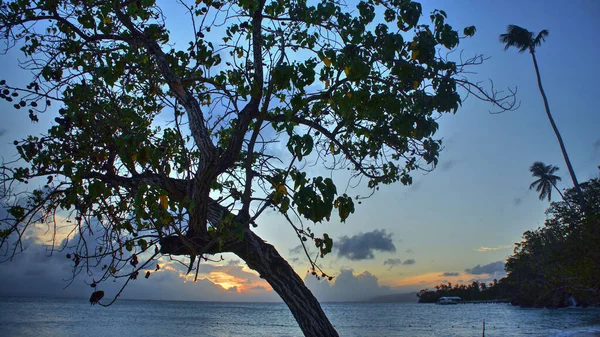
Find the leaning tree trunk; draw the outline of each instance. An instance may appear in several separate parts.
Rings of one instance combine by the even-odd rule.
[[[272,245],[268,244],[248,228],[244,228],[244,234],[243,239],[237,238],[216,245],[207,237],[167,236],[160,239],[161,250],[162,254],[195,256],[205,254],[215,254],[227,252],[233,253],[245,261],[250,268],[258,272],[271,286],[285,302],[302,330],[305,336],[326,337],[336,337],[338,334],[322,309],[318,301],[293,269]],[[224,216],[232,215],[228,209],[222,206],[217,202],[208,198],[208,218],[211,223],[220,223]]]
[[[586,209],[585,208],[585,201],[574,171],[567,153],[564,143],[552,116],[550,110],[547,98],[545,92],[543,88],[540,74],[534,50],[530,49],[536,73],[538,85],[540,91],[542,96],[545,108],[546,113],[549,120],[557,138],[564,158],[571,178],[573,182],[576,191],[580,200],[582,208]]]
[[[323,311],[318,301],[293,269],[272,245],[268,244],[253,232],[246,228],[246,234],[243,242],[231,251],[245,261],[249,267],[256,271],[267,281],[283,300],[289,308],[303,332],[305,336],[338,336],[337,332]]]
[[[558,187],[557,188],[556,184],[552,183],[552,184],[555,189],[559,194],[563,200],[567,205],[570,209],[571,205],[567,199],[565,197]]]

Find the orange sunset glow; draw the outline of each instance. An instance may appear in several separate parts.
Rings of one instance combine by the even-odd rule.
[[[236,277],[223,272],[210,272],[207,278],[212,282],[223,287],[223,288],[228,289],[235,287],[238,287],[238,291],[240,291],[240,286],[244,285],[245,280]]]
[[[443,276],[443,272],[433,272],[431,273],[422,274],[420,275],[409,276],[399,279],[396,283],[398,284],[392,284],[392,286],[399,286],[418,285],[427,286],[431,287],[443,282],[447,282],[456,283],[460,280],[464,280],[466,278],[470,279],[473,277],[469,275],[449,276]]]
[[[208,274],[206,278],[212,282],[228,290],[232,288],[236,287],[236,291],[240,293],[245,292],[251,292],[256,287],[263,287],[262,291],[266,291],[271,290],[271,288],[266,281],[262,280],[258,281],[252,281],[248,279],[244,279],[234,276],[222,271],[213,271]]]

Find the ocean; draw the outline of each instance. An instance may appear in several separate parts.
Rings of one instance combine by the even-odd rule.
[[[233,336],[303,336],[286,306],[281,303],[176,302],[167,301],[119,300],[110,307],[92,306],[84,299],[28,298],[5,297],[0,299],[0,336],[7,337],[127,336],[132,337],[171,336],[175,337],[200,336],[228,337]],[[600,336],[600,308],[525,309],[505,304],[467,304],[446,306],[412,303],[323,303],[323,308],[341,336],[452,336],[461,337],[482,335],[482,322],[485,318],[485,336]]]

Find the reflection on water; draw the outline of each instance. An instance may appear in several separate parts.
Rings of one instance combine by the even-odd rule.
[[[302,336],[301,332],[286,306],[280,303],[228,303],[194,302],[140,301],[119,300],[109,308],[91,306],[84,300],[13,298],[0,298],[0,324],[2,336],[88,336],[196,336]],[[600,309],[589,309],[571,308],[555,310],[541,309],[524,309],[504,304],[470,304],[450,306],[410,303],[327,303],[322,305],[341,336],[481,336],[483,319],[486,323],[486,336],[600,336]]]

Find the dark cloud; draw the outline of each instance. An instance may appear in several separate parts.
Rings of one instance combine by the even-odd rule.
[[[594,153],[600,153],[600,139],[599,139],[595,141],[593,145],[594,151]]]
[[[449,170],[457,164],[460,162],[456,160],[445,160],[447,161],[443,161],[439,166],[442,171],[447,171]]]
[[[292,254],[301,254],[299,253],[303,252],[303,248],[301,244],[297,246],[290,249],[289,248],[289,253]]]
[[[309,288],[318,299],[323,302],[361,301],[372,299],[375,297],[412,292],[416,292],[423,288],[421,285],[409,285],[405,286],[391,287],[379,284],[378,278],[374,275],[367,271],[357,274],[351,269],[341,269],[339,274],[335,277],[333,281],[319,281],[314,276],[307,274],[304,281]]]
[[[332,282],[322,281],[320,282],[308,273],[305,279],[306,284],[320,301],[363,301],[378,296],[393,294],[391,287],[379,285],[377,277],[367,271],[360,274],[355,275],[352,269],[342,269]]]
[[[161,270],[152,273],[149,279],[141,277],[128,284],[120,298],[164,300],[229,301],[280,301],[278,295],[261,287],[257,282],[265,283],[258,275],[243,268],[238,260],[234,260],[225,265],[214,265],[206,263],[200,263],[201,271],[208,272],[223,272],[236,278],[240,283],[240,287],[225,288],[200,275],[197,282],[186,281],[182,278],[185,274],[184,270],[175,263],[167,263],[161,262]],[[28,249],[14,257],[13,261],[0,264],[0,296],[31,296],[81,298],[88,298],[93,290],[89,285],[91,278],[81,273],[69,286],[69,281],[72,274],[71,260],[66,258],[64,252],[56,252],[50,256],[47,247],[36,243],[33,237],[25,240]],[[115,282],[109,280],[98,285],[98,289],[103,290],[106,294],[106,299],[111,300],[118,292],[123,283],[121,279]],[[238,292],[243,287],[251,292],[244,291]]]
[[[422,181],[420,180],[412,183],[410,188],[414,191],[418,191],[421,187],[422,185]]]
[[[394,267],[402,264],[402,260],[398,258],[392,258],[385,260],[383,263],[383,265],[389,265],[388,271],[389,270],[390,270]]]
[[[482,266],[478,264],[474,267],[465,269],[465,272],[470,274],[477,275],[487,274],[491,275],[497,273],[504,273],[504,267],[505,263],[502,261],[496,261],[498,262],[493,262]]]
[[[406,265],[412,265],[416,263],[415,259],[408,259],[406,260],[401,264]]]
[[[392,233],[388,233],[384,230],[375,230],[375,231],[364,233],[360,233],[351,237],[343,236],[338,239],[337,245],[334,245],[337,250],[338,257],[345,257],[351,260],[358,260],[373,259],[375,250],[390,252],[395,252],[396,248],[391,238]]]
[[[494,280],[492,279],[498,279],[495,277],[476,277],[478,278],[473,278],[468,281],[468,283],[478,282],[480,283],[484,283],[488,284]]]
[[[5,134],[7,130],[4,128],[0,128],[0,137],[1,137]]]
[[[452,276],[460,276],[460,273],[458,272],[444,272],[441,276],[449,277]]]

